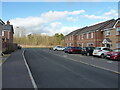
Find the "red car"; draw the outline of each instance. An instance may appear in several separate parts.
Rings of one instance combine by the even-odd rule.
[[[115,60],[119,60],[120,62],[120,47],[119,49],[115,49],[109,52],[107,52],[106,58],[112,59]]]
[[[71,47],[68,51],[68,53],[81,53],[82,48],[78,47]]]

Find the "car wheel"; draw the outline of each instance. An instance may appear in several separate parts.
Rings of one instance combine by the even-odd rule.
[[[90,53],[86,53],[86,56],[90,56]]]
[[[105,57],[104,54],[101,54],[101,58],[104,58]]]

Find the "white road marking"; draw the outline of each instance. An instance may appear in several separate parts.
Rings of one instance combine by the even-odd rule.
[[[23,58],[28,71],[30,78],[34,88],[34,90],[38,90],[38,88],[33,77],[29,67],[27,63],[26,59],[24,55],[25,49],[22,53]]]
[[[82,63],[88,65],[101,69],[113,72],[113,73],[120,74],[120,72],[114,70],[108,69],[103,67],[97,66],[93,64],[86,63],[81,61],[78,61],[68,57],[64,57],[70,60]],[[48,52],[50,53],[57,56],[63,57],[63,56],[51,53],[52,52]]]

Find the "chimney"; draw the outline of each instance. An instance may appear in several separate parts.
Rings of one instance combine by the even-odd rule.
[[[10,25],[10,21],[8,19],[7,24],[8,25]]]

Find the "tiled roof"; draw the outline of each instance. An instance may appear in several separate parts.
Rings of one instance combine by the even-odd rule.
[[[82,31],[82,30],[86,28],[87,27],[85,27],[75,30],[65,36],[74,35],[75,35]]]
[[[80,34],[85,33],[91,31],[100,30],[110,28],[112,28],[118,19],[120,19],[119,17],[117,20],[113,19],[103,22],[90,26],[79,29],[72,32],[65,36]]]
[[[80,32],[77,34],[85,33],[90,31],[101,30],[105,28],[106,27],[107,28],[111,28],[109,27],[113,28],[112,27],[116,21],[117,20],[111,19],[113,20],[110,20],[97,24],[90,26],[84,29]]]

